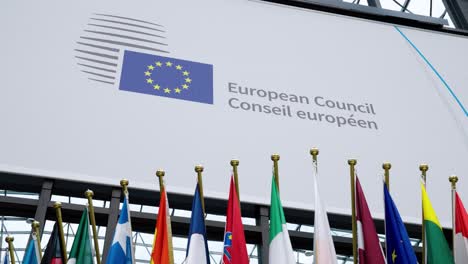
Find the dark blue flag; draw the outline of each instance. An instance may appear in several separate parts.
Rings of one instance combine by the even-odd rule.
[[[119,89],[122,90],[178,99],[210,104],[213,104],[213,65],[189,61],[154,55],[130,51],[125,51]]]
[[[409,239],[407,232],[396,206],[391,197],[388,191],[386,184],[384,182],[384,192],[385,214],[386,245],[387,264],[417,264],[418,262]]]

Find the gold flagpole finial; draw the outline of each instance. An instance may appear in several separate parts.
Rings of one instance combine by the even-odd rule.
[[[195,167],[195,171],[197,174],[197,178],[199,189],[202,206],[203,211],[204,215],[206,215],[204,197],[203,187],[202,172],[204,171],[204,167],[201,165],[196,165]]]
[[[162,192],[164,188],[163,176],[164,177],[165,175],[165,171],[163,169],[159,169],[156,171],[156,175],[158,178],[159,182],[160,192]]]
[[[89,189],[85,191],[85,197],[87,198],[88,202],[89,213],[89,217],[91,224],[92,228],[94,245],[96,256],[96,258],[97,264],[101,264],[100,251],[98,241],[98,237],[96,223],[94,210],[93,201],[94,192]]]
[[[271,156],[271,160],[273,161],[274,169],[274,174],[276,186],[279,193],[279,175],[278,162],[280,159],[280,155],[278,154],[274,154],[272,155]]]
[[[237,196],[238,198],[239,203],[240,201],[239,185],[238,178],[238,172],[239,160],[235,159],[234,159],[230,161],[230,165],[232,166],[233,172],[234,180],[236,191]]]
[[[454,189],[456,189],[456,185],[458,181],[458,177],[455,175],[453,175],[449,177],[449,181],[451,182],[452,189],[456,190]]]
[[[314,163],[315,162],[317,162],[317,157],[319,153],[319,149],[314,147],[314,149],[313,147],[310,151],[310,155],[312,155]]]
[[[128,194],[128,189],[129,181],[126,179],[122,179],[120,182],[120,184],[125,195]]]
[[[40,222],[39,222],[35,220],[31,223],[31,226],[33,231],[33,235],[35,236],[37,243],[39,249],[41,249],[41,245],[40,226]],[[42,260],[42,252],[43,251],[39,250],[39,255]]]
[[[384,162],[382,166],[383,170],[384,168],[385,182],[387,186],[388,191],[390,191],[389,178],[389,172],[392,166],[391,163],[387,162]]]
[[[357,164],[357,160],[355,159],[350,159],[349,158],[348,163],[350,166],[355,166]]]

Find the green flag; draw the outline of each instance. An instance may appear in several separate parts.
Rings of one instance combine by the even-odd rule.
[[[74,239],[67,264],[93,264],[93,249],[92,245],[91,240],[88,216],[88,211],[86,207],[81,218],[79,226]]]
[[[269,261],[270,264],[295,264],[296,262],[294,254],[292,248],[289,236],[285,218],[282,206],[278,189],[276,185],[274,176],[273,175],[272,184],[271,198],[270,215],[270,238]]]

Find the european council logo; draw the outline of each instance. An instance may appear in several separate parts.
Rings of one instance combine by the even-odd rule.
[[[119,15],[100,13],[95,13],[90,18],[83,32],[76,44],[75,55],[80,71],[85,74],[92,81],[107,85],[118,86],[120,90],[209,104],[213,104],[213,65],[178,59],[169,57],[169,47],[166,41],[166,28],[162,24],[147,20]],[[122,68],[119,82],[119,68]]]
[[[191,101],[209,104],[213,104],[213,69],[212,65],[160,56],[125,50],[119,89],[122,90],[171,98]]]

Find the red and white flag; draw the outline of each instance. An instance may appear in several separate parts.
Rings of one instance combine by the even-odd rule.
[[[455,229],[454,250],[455,264],[463,264],[468,263],[468,215],[459,196],[456,191],[455,212]]]
[[[386,263],[380,243],[370,211],[367,204],[363,191],[358,178],[356,176],[356,216],[357,224],[358,246],[358,264],[384,264]]]

